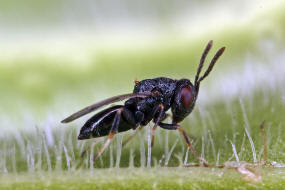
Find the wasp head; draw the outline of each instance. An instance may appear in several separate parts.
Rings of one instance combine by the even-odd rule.
[[[194,107],[197,95],[196,89],[190,81],[191,80],[186,79],[182,79],[177,82],[177,85],[175,90],[174,101],[171,108],[173,115],[173,122],[176,123],[180,122],[181,121],[187,116],[190,114]]]

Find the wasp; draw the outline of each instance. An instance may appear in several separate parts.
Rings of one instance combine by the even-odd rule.
[[[115,102],[126,100],[123,105],[115,105],[105,109],[97,113],[88,120],[81,129],[78,138],[80,140],[108,136],[107,139],[101,148],[94,156],[94,161],[101,155],[111,142],[115,135],[115,134],[133,129],[139,131],[151,121],[153,121],[151,146],[153,146],[154,138],[154,133],[158,126],[167,130],[178,130],[183,136],[188,147],[201,162],[205,165],[207,165],[206,161],[198,155],[191,143],[188,136],[184,130],[179,124],[184,119],[191,113],[197,100],[200,84],[210,73],[219,57],[223,54],[225,47],[220,48],[216,53],[210,62],[209,67],[200,78],[200,74],[206,58],[212,46],[213,42],[211,40],[207,45],[202,54],[195,78],[194,84],[188,79],[183,78],[178,80],[164,77],[153,78],[135,82],[133,93],[125,94],[109,98],[84,108],[61,121],[63,123],[67,123],[72,121],[97,109]],[[172,122],[170,123],[165,123],[164,121],[169,114],[165,113],[171,108]]]

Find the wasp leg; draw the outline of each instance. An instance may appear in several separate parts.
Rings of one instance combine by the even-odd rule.
[[[180,125],[176,124],[171,124],[161,123],[160,121],[159,125],[161,128],[169,130],[178,130],[183,136],[189,149],[191,150],[195,157],[201,161],[205,167],[207,167],[210,165],[203,159],[205,158],[200,157],[198,154],[190,141],[188,136],[184,130]]]
[[[85,154],[86,156],[87,151],[88,151],[94,148],[96,144],[98,144],[100,142],[97,138],[93,143],[92,141],[92,144],[87,147],[81,154],[81,158],[84,158]],[[81,169],[82,168],[84,164],[82,161],[81,165],[79,162],[78,165]]]
[[[97,139],[93,142],[92,143],[92,144],[87,147],[81,154],[81,158],[82,158],[86,155],[87,151],[88,151],[94,148],[95,145],[99,143],[99,140]]]
[[[129,123],[133,125],[135,127],[132,129],[136,128],[137,124],[135,120],[135,118],[133,114],[133,113],[126,108],[124,108],[123,113],[122,113],[124,117],[128,122]],[[126,146],[138,133],[142,130],[143,126],[139,126],[137,130],[136,129],[135,133],[130,136],[127,140],[122,143],[122,147]]]
[[[144,126],[139,126],[137,130],[136,129],[135,133],[132,134],[127,140],[122,143],[122,147],[126,146],[138,133],[142,130]]]
[[[152,129],[152,134],[151,143],[151,147],[153,147],[154,143],[155,131],[157,128],[159,122],[164,119],[165,118],[163,118],[165,114],[164,107],[162,104],[159,104],[158,107],[159,110],[159,114],[155,122],[155,124]],[[157,109],[156,113],[158,111]]]
[[[94,155],[93,159],[94,163],[95,161],[104,151],[109,145],[116,133],[117,132],[120,121],[121,115],[123,108],[122,108],[117,111],[113,121],[112,126],[107,139],[105,143],[101,148],[96,154],[97,155]]]
[[[163,108],[164,108],[162,104],[160,105],[158,105],[154,112],[150,115],[155,115],[155,114],[160,108],[160,112],[158,117],[155,123],[155,125],[152,130],[152,142],[151,144],[153,147],[154,132],[157,127],[158,123],[159,122],[163,120],[170,115],[168,114],[164,114]],[[140,126],[135,132],[135,133],[130,136],[127,140],[122,143],[122,147],[126,146],[127,144],[128,143],[142,130],[144,126]],[[132,123],[133,117],[130,111],[129,111],[124,108],[123,112],[123,116],[131,123]]]

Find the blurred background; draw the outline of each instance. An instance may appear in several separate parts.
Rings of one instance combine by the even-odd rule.
[[[12,123],[16,121],[33,120],[37,123],[51,117],[60,119],[86,105],[90,104],[103,98],[132,91],[135,79],[139,80],[161,76],[176,78],[186,77],[193,80],[201,53],[209,40],[214,40],[214,47],[210,56],[221,46],[226,46],[227,50],[215,68],[210,78],[206,80],[204,85],[220,89],[212,91],[211,98],[219,96],[224,93],[235,95],[242,93],[238,83],[242,83],[250,88],[256,84],[250,86],[249,81],[253,78],[252,73],[243,73],[244,65],[248,62],[247,72],[251,69],[255,71],[265,69],[264,73],[259,74],[259,80],[270,80],[277,75],[267,69],[275,62],[284,69],[284,60],[276,58],[284,53],[285,15],[284,11],[285,5],[283,1],[265,1],[260,0],[248,1],[243,0],[239,1],[198,1],[194,0],[190,1],[181,0],[175,1],[136,1],[120,0],[104,1],[98,0],[68,1],[64,0],[56,1],[36,1],[32,0],[22,1],[10,0],[12,1],[0,1],[0,112],[1,122],[7,122],[11,124],[2,124],[1,128],[9,129],[24,126]],[[232,76],[225,80],[218,76]],[[207,96],[202,91],[201,96]],[[260,66],[251,66],[258,63]]]
[[[214,40],[214,45],[208,57],[208,63],[219,47],[226,46],[226,50],[211,74],[202,84],[194,116],[185,122],[198,118],[213,105],[223,113],[236,113],[229,106],[231,101],[236,101],[245,106],[249,113],[254,113],[255,125],[267,118],[277,125],[282,126],[285,101],[284,85],[285,77],[285,3],[281,0],[266,1],[266,0],[239,1],[203,0],[159,0],[155,1],[121,0],[83,0],[79,1],[73,0],[42,1],[32,0],[21,1],[13,0],[8,1],[0,0],[0,120],[2,141],[10,131],[15,135],[18,131],[31,131],[36,128],[44,129],[48,143],[53,144],[48,135],[55,128],[67,128],[71,126],[78,131],[88,116],[66,126],[60,124],[61,120],[81,108],[108,97],[131,92],[134,85],[134,81],[162,76],[173,78],[188,78],[193,81],[202,51],[209,40]],[[229,122],[236,127],[235,116],[230,116]],[[217,115],[213,114],[211,118],[219,118],[223,118],[224,114]],[[193,134],[199,134],[199,129],[195,128]],[[226,106],[219,107],[219,102]],[[260,105],[259,109],[254,105]],[[221,125],[226,124],[222,120]]]

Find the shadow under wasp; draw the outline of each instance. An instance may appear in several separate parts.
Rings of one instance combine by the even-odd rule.
[[[88,120],[81,129],[78,138],[80,140],[108,136],[106,142],[94,156],[93,160],[95,161],[103,152],[108,146],[114,137],[116,133],[124,132],[131,129],[139,131],[151,121],[153,121],[151,146],[153,146],[154,140],[154,132],[158,126],[167,130],[178,130],[183,136],[188,147],[199,160],[206,166],[208,165],[206,161],[198,155],[191,143],[188,136],[182,127],[178,123],[180,122],[191,113],[196,102],[201,81],[205,79],[210,73],[219,57],[221,56],[225,49],[225,47],[220,48],[213,57],[208,68],[202,77],[200,77],[200,73],[204,64],[206,57],[212,46],[212,40],[207,45],[201,57],[193,85],[189,79],[180,79],[178,80],[164,77],[160,77],[152,79],[147,79],[137,82],[136,82],[133,93],[116,96],[109,98],[84,108],[61,121],[63,123],[68,123],[101,107],[109,104],[127,99],[123,105],[118,105],[112,106],[97,113]],[[172,123],[167,123],[163,122],[169,114],[165,113],[171,108],[172,116]],[[134,137],[134,135],[122,144],[124,145]]]

